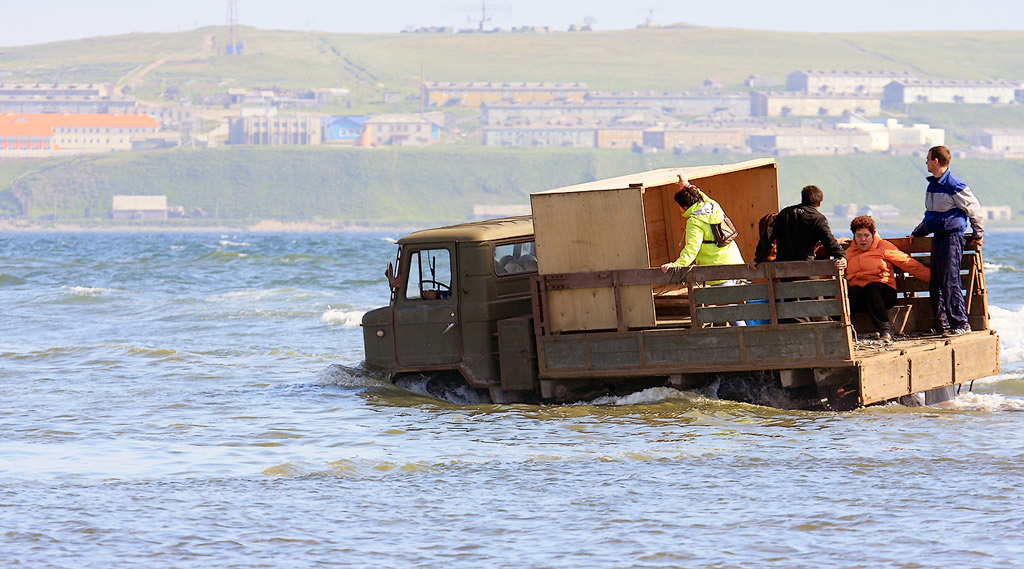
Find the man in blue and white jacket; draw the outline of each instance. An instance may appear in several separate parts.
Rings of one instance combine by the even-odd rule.
[[[935,329],[946,336],[963,334],[971,331],[968,321],[960,274],[963,252],[966,241],[965,233],[968,218],[973,230],[970,240],[981,246],[984,228],[981,206],[968,185],[955,176],[949,169],[951,154],[946,146],[936,146],[929,150],[926,163],[929,173],[925,204],[926,208],[924,219],[912,232],[913,237],[922,237],[932,233],[930,294],[931,304],[935,314]]]

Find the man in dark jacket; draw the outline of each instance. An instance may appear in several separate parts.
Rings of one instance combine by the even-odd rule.
[[[949,170],[951,152],[945,146],[935,146],[928,151],[926,166],[931,175],[927,179],[929,183],[926,192],[926,210],[923,220],[912,232],[912,237],[922,237],[932,233],[930,298],[935,318],[935,330],[946,335],[958,335],[971,331],[963,293],[960,273],[964,247],[966,242],[965,233],[968,219],[974,232],[970,240],[981,246],[983,238],[984,223],[980,205],[969,186]]]
[[[826,217],[818,211],[823,199],[823,192],[816,186],[810,185],[803,188],[801,192],[801,203],[782,209],[761,235],[753,258],[747,265],[756,270],[757,264],[767,261],[774,243],[776,247],[775,261],[796,261],[813,260],[815,248],[820,242],[830,258],[834,259],[838,268],[842,269],[846,268],[845,250],[841,247],[831,231]]]

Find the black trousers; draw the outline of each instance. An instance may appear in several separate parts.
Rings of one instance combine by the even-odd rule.
[[[897,294],[895,289],[881,282],[869,283],[863,287],[855,286],[848,287],[848,292],[851,314],[867,312],[872,322],[879,331],[891,331],[891,325],[888,318],[888,311],[896,304]]]

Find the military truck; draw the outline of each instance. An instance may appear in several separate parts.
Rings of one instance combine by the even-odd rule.
[[[362,320],[367,368],[382,370],[394,383],[421,377],[464,384],[497,402],[569,402],[611,392],[626,393],[661,384],[687,390],[718,381],[769,381],[803,406],[843,410],[896,399],[937,401],[951,396],[963,383],[998,373],[998,336],[989,326],[981,248],[969,246],[963,257],[964,286],[972,333],[947,338],[925,332],[934,326],[926,284],[900,272],[897,278],[899,301],[891,312],[896,342],[858,341],[871,331],[865,315],[850,316],[845,279],[831,260],[762,263],[755,272],[743,265],[693,266],[662,272],[660,265],[676,258],[684,245],[684,221],[672,199],[681,175],[721,204],[739,230],[737,241],[745,258],[751,259],[758,239],[757,222],[765,213],[779,211],[777,164],[770,158],[732,164],[660,169],[531,194],[532,216],[488,220],[414,232],[398,240],[397,258],[385,270],[392,295],[388,306],[367,312]],[[889,240],[927,265],[930,239],[898,238]],[[709,286],[707,282],[736,280],[735,286]]]

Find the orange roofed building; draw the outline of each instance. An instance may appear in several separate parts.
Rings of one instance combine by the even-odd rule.
[[[131,150],[134,142],[144,140],[158,131],[159,125],[156,119],[147,115],[125,114],[7,114],[0,114],[0,155],[13,156],[43,156],[59,153],[86,153]]]

